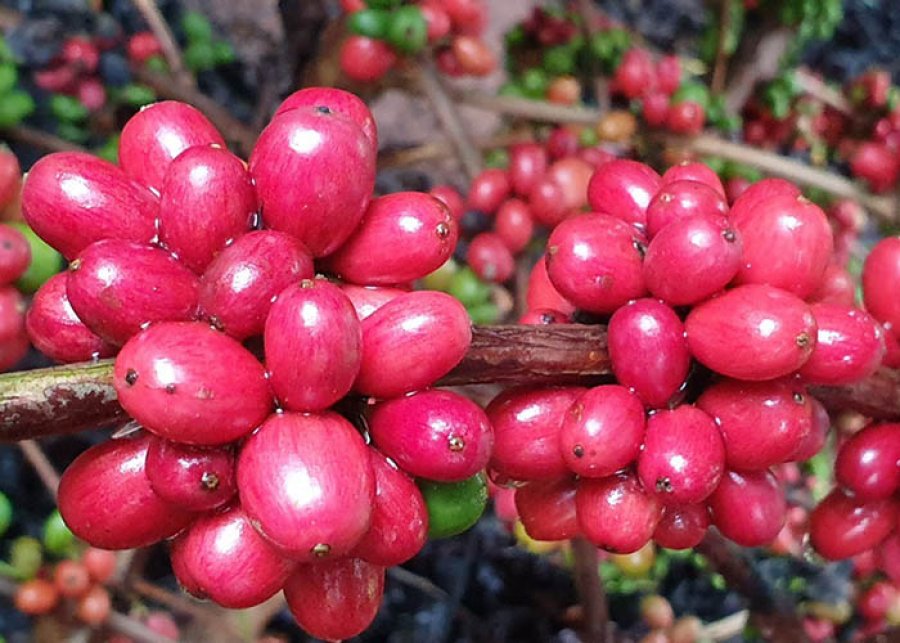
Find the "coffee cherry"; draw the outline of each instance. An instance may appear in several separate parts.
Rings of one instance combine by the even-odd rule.
[[[452,218],[458,223],[466,211],[465,201],[458,191],[450,185],[443,184],[432,187],[428,194],[442,202],[448,209]]]
[[[21,583],[16,590],[13,600],[16,609],[25,614],[32,615],[41,615],[50,613],[55,609],[59,601],[59,593],[55,585],[46,579],[35,578]]]
[[[639,97],[651,86],[655,83],[656,74],[653,61],[649,51],[638,47],[632,47],[625,52],[616,70],[612,81],[617,91],[630,99]]]
[[[225,148],[227,144],[215,127],[200,111],[188,104],[176,101],[162,101],[144,107],[124,125],[119,143],[119,165],[127,175],[158,193],[162,188],[166,174],[173,160],[190,147],[216,145]]]
[[[620,383],[634,391],[647,407],[656,408],[664,407],[681,388],[687,376],[691,361],[684,335],[684,326],[673,310],[662,302],[652,299],[639,299],[619,308],[610,319],[608,327],[608,348],[612,370]]]
[[[285,555],[295,560],[307,562],[328,557],[339,557],[350,552],[369,528],[372,501],[375,491],[375,480],[365,444],[351,424],[335,413],[328,412],[321,414],[305,414],[287,413],[272,415],[246,440],[238,458],[237,481],[242,506],[256,528]]]
[[[895,528],[894,532],[880,543],[877,554],[877,561],[880,569],[896,584],[900,584],[900,532]]]
[[[482,171],[471,183],[466,200],[467,206],[471,209],[478,210],[487,214],[493,214],[510,194],[511,187],[509,177],[505,170],[494,168]]]
[[[734,218],[752,217],[752,213],[761,208],[766,208],[765,204],[774,198],[784,196],[801,197],[801,191],[794,183],[778,178],[765,178],[751,185],[733,202],[730,214]]]
[[[163,501],[153,490],[145,473],[145,461],[150,438],[147,434],[136,437],[113,440],[95,446],[82,453],[62,474],[59,490],[59,510],[66,523],[75,535],[94,546],[112,550],[129,549],[150,545],[179,532],[193,519],[191,514]]]
[[[888,191],[895,185],[900,174],[900,165],[893,150],[886,145],[872,141],[864,141],[858,147],[850,158],[850,169],[852,174],[863,179],[873,192],[879,193]]]
[[[784,525],[786,516],[786,503],[783,490],[774,474],[770,470],[741,472],[730,470],[724,474],[719,485],[709,498],[708,502],[712,522],[725,537],[744,547],[755,547],[764,545],[774,540]]]
[[[354,637],[364,631],[374,619],[380,606],[384,589],[384,568],[356,558],[344,558],[338,560],[318,562],[299,566],[285,583],[284,592],[288,607],[300,626],[312,636],[327,640],[341,640]]]
[[[672,626],[674,622],[674,613],[671,604],[662,596],[657,594],[645,596],[640,603],[641,616],[645,623],[650,627],[656,629],[666,629]]]
[[[199,289],[199,316],[209,321],[212,325],[238,340],[263,333],[265,321],[275,297],[290,285],[304,279],[311,279],[314,274],[313,261],[308,249],[297,239],[287,234],[272,230],[261,230],[245,234],[223,250],[212,262],[201,277]]]
[[[864,312],[852,307],[827,304],[813,304],[811,308],[817,324],[817,340],[816,345],[808,360],[799,370],[799,374],[805,381],[816,384],[835,385],[855,383],[873,374],[881,364],[885,349],[883,329],[873,318]]]
[[[427,26],[427,42],[434,43],[446,37],[451,32],[451,21],[448,13],[439,2],[423,2],[419,7]]]
[[[662,184],[661,188],[653,197],[647,206],[646,217],[647,234],[651,239],[662,230],[674,222],[696,216],[713,217],[717,215],[725,216],[729,211],[724,195],[706,183],[688,180],[678,180]]]
[[[807,460],[819,453],[825,444],[831,424],[830,418],[826,409],[816,398],[810,397],[812,408],[812,419],[811,428],[806,437],[802,439],[796,451],[790,455],[790,460],[800,462]]]
[[[580,532],[577,518],[575,501],[576,491],[576,484],[573,479],[567,477],[554,480],[529,482],[515,490],[515,505],[525,531],[529,537],[541,541],[555,541],[566,540],[576,537]]]
[[[123,348],[116,359],[113,382],[120,402],[128,414],[149,430],[166,439],[196,445],[220,445],[242,437],[258,426],[268,415],[274,403],[262,364],[237,341],[200,322],[177,323],[168,322],[153,325],[130,340]]]
[[[587,204],[587,192],[588,186],[594,173],[594,167],[589,163],[577,157],[567,157],[553,162],[547,170],[545,177],[561,188],[562,203],[566,211],[581,211]]]
[[[664,189],[670,183],[684,180],[697,181],[705,184],[712,188],[722,196],[726,196],[725,190],[719,177],[710,167],[702,163],[696,162],[684,162],[670,167],[669,167],[662,176],[662,184]],[[660,60],[661,66],[664,59]]]
[[[376,445],[405,471],[415,476],[442,482],[454,482],[469,478],[486,466],[493,446],[493,433],[489,419],[479,406],[461,395],[449,391],[427,390],[407,396],[385,401],[375,406],[369,419],[369,430]]]
[[[585,537],[600,548],[615,553],[625,554],[635,552],[648,543],[660,519],[662,506],[656,497],[646,492],[635,475],[629,471],[607,477],[595,479],[584,478],[579,480],[576,498],[578,522]]]
[[[852,492],[855,497],[862,501],[877,500],[888,498],[900,488],[900,424],[872,424],[855,434],[840,446],[834,468],[836,480],[846,489]]]
[[[815,319],[808,305],[791,293],[771,286],[752,284],[735,288],[694,308],[689,314],[685,322],[688,345],[694,357],[708,367],[727,376],[747,380],[766,380],[789,374],[804,364],[815,347],[816,337]]]
[[[356,123],[328,110],[324,111],[316,108],[297,108],[284,113],[269,124],[259,137],[250,158],[249,169],[255,182],[265,227],[290,233],[301,240],[317,258],[333,252],[353,233],[361,219],[374,188],[375,170],[375,152],[371,141]]]
[[[338,286],[351,302],[360,321],[368,317],[386,303],[409,292],[405,289],[388,287],[364,286],[342,283]]]
[[[348,393],[358,373],[362,356],[362,329],[351,302],[337,286],[326,281],[305,279],[298,284],[291,285],[278,295],[271,307],[265,325],[264,342],[269,381],[282,408],[294,411],[320,411],[326,409]]]
[[[384,77],[396,63],[397,57],[391,48],[383,41],[363,36],[351,36],[346,39],[341,47],[339,56],[341,69],[347,77],[353,80],[366,83],[375,82]]]
[[[57,589],[62,596],[69,598],[78,598],[86,594],[91,587],[91,578],[85,565],[79,562],[72,560],[63,560],[56,564],[53,576]]]
[[[895,527],[897,509],[895,501],[889,498],[880,500],[866,501],[855,498],[839,488],[835,488],[816,507],[810,514],[809,534],[811,544],[820,555],[829,560],[845,559],[877,546],[888,536]]]
[[[487,76],[496,69],[497,63],[495,55],[485,42],[478,37],[462,35],[453,38],[451,45],[451,51],[462,73],[474,76]]]
[[[636,458],[639,452],[645,429],[644,410],[639,398],[625,387],[616,385],[605,385],[590,389],[577,399],[565,413],[559,433],[559,447],[563,458],[571,471],[581,476],[596,478],[608,476],[625,467]]]
[[[509,165],[507,173],[512,191],[517,195],[524,198],[529,197],[538,181],[545,175],[549,162],[547,151],[542,145],[535,143],[521,143],[509,147]]]
[[[704,500],[716,489],[725,467],[725,450],[720,432],[712,418],[701,410],[692,406],[682,405],[673,410],[660,410],[649,417],[641,451],[637,461],[637,473],[645,489],[655,493],[663,502],[677,504],[694,504]]]
[[[387,567],[402,564],[417,554],[425,544],[428,531],[428,513],[424,498],[412,479],[376,449],[368,449],[369,458],[375,478],[375,496],[369,528],[353,550],[351,556],[360,558],[370,563]]]
[[[578,387],[559,387],[545,388],[524,387],[506,390],[493,399],[486,409],[494,434],[494,444],[489,465],[490,470],[513,480],[540,480],[557,479],[567,474],[568,470],[560,445],[560,433],[564,414],[575,401],[586,389]]]
[[[95,241],[112,238],[147,243],[155,239],[159,202],[153,193],[130,178],[115,165],[88,154],[76,152],[63,152],[45,156],[32,167],[23,185],[22,204],[23,214],[29,226],[43,239],[70,260]]]
[[[148,59],[162,54],[162,49],[160,44],[152,32],[146,31],[134,33],[129,39],[127,45],[127,51],[129,59],[134,63],[138,65],[143,65]]]
[[[549,228],[553,228],[570,215],[570,211],[566,208],[562,187],[548,177],[546,177],[537,181],[529,195],[529,205],[536,221]]]
[[[210,598],[220,605],[234,609],[244,609],[260,604],[278,592],[297,565],[282,556],[252,526],[250,520],[240,506],[234,504],[225,511],[205,514],[197,518],[191,526],[172,542],[171,556],[173,569],[178,579],[188,579],[185,585],[199,596]]]
[[[858,599],[857,604],[857,608],[861,616],[865,619],[871,621],[879,621],[884,619],[891,604],[895,599],[898,590],[891,583],[883,581],[879,581],[870,586]]]
[[[117,560],[115,553],[110,551],[93,547],[88,547],[81,556],[81,561],[86,568],[92,580],[98,583],[106,583],[111,579],[116,570]]]
[[[446,483],[421,480],[417,482],[428,509],[428,537],[436,539],[452,537],[473,527],[485,510],[488,498],[486,478],[482,472],[463,481]]]
[[[109,616],[112,609],[111,598],[107,589],[98,585],[93,585],[88,591],[79,601],[75,613],[76,617],[81,621],[90,626],[97,627],[106,621]]]
[[[535,264],[530,273],[528,283],[526,295],[526,303],[529,310],[542,309],[549,309],[558,311],[563,314],[570,315],[575,311],[575,306],[562,296],[553,285],[547,272],[547,265],[545,256],[541,256]]]
[[[883,323],[889,323],[895,328],[900,328],[900,301],[896,296],[897,285],[900,284],[900,237],[887,237],[876,244],[866,258],[863,268],[862,279],[863,296],[867,311],[875,318]]]
[[[30,244],[23,234],[14,227],[0,224],[0,284],[8,284],[17,280],[25,273],[31,260]]]
[[[641,105],[641,115],[645,123],[652,128],[659,128],[665,126],[668,117],[670,106],[670,101],[669,96],[660,91],[651,90],[642,98]]]
[[[700,104],[694,101],[683,101],[672,103],[667,114],[666,121],[666,127],[675,134],[695,135],[701,132],[706,121],[706,113],[704,107]]]
[[[306,107],[319,108],[325,108],[354,122],[361,128],[370,141],[373,149],[378,149],[378,141],[377,126],[374,117],[365,102],[354,94],[334,87],[306,87],[292,93],[279,105],[273,117],[277,117],[294,109]]]
[[[647,165],[631,160],[616,159],[604,165],[602,170],[594,173],[588,188],[588,200],[593,211],[607,213],[630,224],[646,225],[647,209],[652,198],[659,191],[661,184],[661,177]]]
[[[5,147],[0,150],[0,211],[14,201],[20,193],[22,184],[22,173],[17,156]]]
[[[165,501],[191,511],[206,511],[224,505],[236,494],[236,486],[234,476],[234,454],[231,448],[203,448],[173,442],[154,436],[148,449],[145,470],[153,490]]]
[[[484,232],[477,235],[471,240],[467,255],[467,261],[477,276],[486,281],[496,283],[504,283],[512,277],[515,271],[515,259],[501,236],[493,232]]]
[[[668,505],[664,506],[660,520],[653,534],[653,540],[660,546],[677,550],[693,548],[703,540],[710,522],[709,511],[705,503],[685,505]]]
[[[821,282],[817,290],[811,294],[807,301],[811,303],[829,304],[841,306],[854,307],[856,300],[856,285],[850,273],[842,266],[832,261],[826,269]]]

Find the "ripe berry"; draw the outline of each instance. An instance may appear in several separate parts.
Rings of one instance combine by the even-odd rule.
[[[374,117],[365,102],[354,94],[341,89],[330,87],[306,87],[292,93],[276,109],[274,118],[294,109],[305,107],[325,108],[354,122],[360,127],[369,139],[373,148],[377,150],[378,146],[377,126]]]
[[[483,280],[495,283],[503,283],[509,280],[515,271],[515,260],[510,250],[500,235],[493,232],[484,232],[477,235],[471,240],[467,255],[467,261],[474,272]]]
[[[880,365],[885,351],[884,330],[871,316],[853,307],[827,304],[813,304],[811,308],[817,324],[817,339],[816,346],[809,358],[799,371],[799,375],[807,382],[828,385],[852,384],[872,375]]]
[[[489,214],[493,214],[510,194],[510,179],[505,170],[493,168],[482,171],[471,183],[466,201],[468,207]]]
[[[0,211],[15,200],[21,191],[22,181],[22,172],[16,155],[6,148],[0,148]]]
[[[888,498],[900,488],[900,424],[885,423],[870,425],[858,432],[840,446],[834,468],[836,480],[856,497],[864,501]]]
[[[731,212],[732,217],[742,218],[752,216],[752,212],[758,208],[765,208],[765,204],[776,197],[785,196],[801,197],[801,191],[795,184],[781,178],[765,178],[751,185],[733,202]]]
[[[461,35],[453,38],[451,45],[451,50],[462,72],[474,76],[485,76],[494,71],[497,66],[496,57],[490,48],[482,39],[473,36]]]
[[[891,604],[894,601],[898,591],[891,582],[880,581],[875,583],[871,586],[858,598],[857,605],[858,610],[864,619],[871,621],[879,621],[884,619]]]
[[[90,626],[97,627],[106,621],[110,614],[112,607],[109,592],[106,588],[95,584],[79,601],[76,610],[75,614],[78,619]]]
[[[669,130],[677,134],[693,135],[698,134],[702,131],[706,120],[706,115],[704,107],[699,103],[692,101],[684,101],[674,103],[670,106],[666,120],[666,125]]]
[[[553,228],[571,214],[565,205],[562,187],[548,177],[544,177],[536,182],[529,195],[529,205],[536,221],[549,228]]]
[[[588,199],[591,207],[594,211],[606,213],[632,224],[646,225],[647,209],[652,198],[659,191],[661,184],[661,177],[651,168],[645,164],[630,160],[618,159],[606,164],[593,175],[588,188]]]
[[[153,490],[165,501],[191,511],[204,511],[214,509],[227,503],[236,493],[234,474],[234,454],[232,448],[204,448],[173,442],[154,436],[148,449],[145,470]]]
[[[35,578],[21,583],[16,590],[13,601],[16,609],[25,614],[32,615],[38,615],[47,614],[54,610],[59,601],[59,593],[55,585],[49,581],[41,578]]]
[[[91,588],[91,579],[87,569],[83,563],[72,560],[64,560],[57,563],[54,572],[54,581],[59,592],[63,596],[69,598],[77,598],[83,596]]]
[[[28,267],[31,260],[30,244],[24,235],[14,227],[0,224],[0,285],[12,283],[21,277]]]
[[[722,196],[727,196],[721,180],[716,172],[706,165],[698,162],[683,162],[669,167],[662,176],[662,185],[664,187],[673,182],[685,180],[696,181],[707,185],[712,188]]]
[[[575,311],[575,307],[558,292],[550,280],[547,271],[546,256],[541,256],[530,271],[526,296],[526,303],[529,310],[546,309],[558,311],[563,314],[570,315]]]
[[[81,561],[87,569],[92,580],[98,583],[105,583],[111,579],[116,570],[117,558],[114,552],[94,547],[88,547],[82,555]]]
[[[557,160],[548,168],[545,177],[561,188],[562,203],[566,211],[581,211],[587,203],[587,189],[594,171],[593,165],[577,157],[570,157]]]
[[[516,195],[526,198],[531,194],[534,187],[540,179],[544,176],[549,163],[547,151],[543,146],[537,143],[521,143],[509,147],[509,165],[507,172],[512,190]]]
[[[628,554],[638,550],[649,542],[660,519],[662,507],[656,496],[646,493],[634,473],[621,473],[605,478],[584,478],[579,480],[576,498],[578,522],[585,537],[598,547],[613,553]]]
[[[350,301],[354,308],[357,316],[361,321],[368,317],[386,303],[410,291],[399,288],[371,286],[362,286],[343,283],[338,285]]]
[[[443,184],[432,187],[428,193],[443,203],[449,211],[452,218],[458,223],[465,212],[465,201],[457,189],[449,185]]]
[[[658,545],[671,549],[689,549],[695,547],[703,540],[710,522],[709,511],[705,503],[685,505],[666,505],[663,509],[662,515],[653,535],[653,539]]]
[[[519,199],[508,199],[498,210],[495,217],[494,230],[512,254],[517,254],[523,251],[531,240],[534,228],[533,218],[528,204]],[[469,257],[472,256],[470,247]]]
[[[396,64],[397,56],[389,46],[383,41],[361,36],[351,36],[344,41],[340,51],[340,66],[345,75],[353,80],[366,83],[377,82]]]
[[[880,322],[890,324],[895,328],[900,329],[900,299],[895,295],[900,284],[900,237],[886,237],[877,243],[866,258],[863,266],[862,281],[863,297],[867,311]]]
[[[690,180],[677,180],[663,184],[660,190],[654,195],[647,208],[646,216],[647,232],[651,239],[662,230],[675,221],[695,216],[704,216],[726,215],[729,210],[724,196],[708,184]]]
[[[853,175],[864,180],[873,192],[879,193],[888,191],[897,181],[900,176],[900,162],[897,158],[896,151],[884,144],[872,141],[863,141],[850,158],[850,168]]]
[[[624,53],[620,62],[614,73],[613,81],[615,88],[627,98],[632,99],[640,96],[655,83],[656,73],[651,55],[648,50],[636,47],[628,50]]]
[[[880,500],[866,501],[855,498],[839,488],[835,489],[821,501],[811,513],[809,526],[810,542],[817,552],[828,560],[838,560],[851,557],[876,546],[886,538],[895,527],[897,510],[895,501],[890,498]]]
[[[764,545],[774,540],[784,525],[786,516],[786,504],[783,490],[775,476],[768,470],[748,472],[732,471],[725,472],[719,485],[708,499],[712,522],[725,537],[744,547],[755,547]]]
[[[567,540],[578,536],[580,531],[577,518],[575,501],[576,491],[576,484],[573,479],[567,477],[546,481],[534,481],[517,488],[515,492],[515,504],[523,526],[529,537],[541,541],[554,541]]]
[[[856,299],[856,283],[848,271],[841,265],[832,261],[826,269],[821,282],[816,291],[812,293],[808,299],[810,303],[828,304],[851,307],[855,305]]]
[[[152,32],[144,31],[132,35],[127,44],[127,52],[131,62],[140,65],[144,64],[148,59],[162,54],[162,49],[160,44]]]

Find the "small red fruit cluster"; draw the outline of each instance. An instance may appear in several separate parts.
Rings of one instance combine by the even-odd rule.
[[[90,111],[100,110],[106,102],[107,97],[104,85],[98,74],[101,50],[113,47],[116,43],[107,39],[81,36],[72,36],[65,41],[59,54],[44,68],[34,72],[34,81],[37,86],[48,91],[74,96]]]
[[[0,224],[0,373],[12,367],[23,358],[28,349],[29,343],[25,328],[26,302],[14,284],[26,271],[31,261],[30,245],[24,235],[16,229],[8,225]],[[16,156],[8,150],[0,148],[0,212],[18,200],[21,184],[21,171]]]

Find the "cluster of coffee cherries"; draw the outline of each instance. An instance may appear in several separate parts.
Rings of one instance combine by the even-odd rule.
[[[362,82],[374,82],[384,77],[398,62],[398,57],[413,56],[427,47],[433,47],[436,65],[447,76],[484,76],[490,74],[497,66],[495,55],[482,38],[488,19],[487,7],[483,0],[422,0],[414,3],[401,0],[342,0],[342,6],[348,15],[347,26],[352,35],[345,40],[340,51],[340,67],[350,79]]]
[[[852,383],[868,376],[880,366],[885,350],[884,331],[876,319],[842,299],[834,300],[828,269],[833,257],[833,234],[823,211],[786,180],[766,179],[751,186],[729,208],[718,176],[697,162],[673,167],[662,176],[639,162],[617,159],[599,166],[586,191],[592,212],[568,217],[549,236],[545,262],[535,266],[527,303],[550,323],[576,308],[608,323],[608,354],[617,383],[595,387],[534,387],[504,391],[487,409],[495,429],[495,447],[490,466],[498,479],[528,483],[515,489],[515,503],[527,533],[538,540],[559,540],[582,534],[602,549],[622,553],[636,551],[652,539],[664,547],[685,548],[698,544],[711,523],[726,537],[743,546],[759,546],[775,540],[785,521],[787,509],[783,488],[771,469],[783,462],[805,460],[821,449],[829,424],[827,412],[808,390],[808,385]]]
[[[316,637],[343,640],[365,629],[380,605],[385,568],[413,557],[429,536],[450,536],[473,525],[487,500],[485,469],[494,440],[485,411],[459,393],[429,388],[462,360],[471,340],[471,322],[462,305],[446,293],[410,290],[410,283],[435,270],[452,255],[458,225],[440,201],[425,193],[400,192],[373,199],[377,134],[371,113],[356,96],[340,90],[310,87],[287,97],[259,138],[247,164],[226,150],[221,136],[198,110],[171,100],[146,107],[125,124],[120,143],[120,167],[81,153],[54,153],[34,164],[23,187],[23,211],[33,229],[68,258],[70,269],[42,286],[28,315],[28,330],[36,347],[63,363],[116,353],[113,382],[123,408],[144,430],[89,448],[64,472],[59,491],[60,513],[73,532],[91,545],[113,550],[146,546],[170,537],[174,573],[187,591],[236,609],[259,604],[282,589],[299,624]]]

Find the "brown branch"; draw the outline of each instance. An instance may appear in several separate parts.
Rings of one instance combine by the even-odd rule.
[[[35,470],[44,485],[47,489],[51,496],[55,501],[57,497],[60,478],[59,474],[38,443],[33,440],[22,440],[18,444],[25,457]]]
[[[545,101],[520,98],[509,96],[495,96],[478,92],[459,92],[454,95],[459,102],[498,113],[530,120],[554,123],[567,123],[591,125],[596,123],[603,115],[602,111],[585,107],[572,107],[554,104]]]
[[[19,125],[0,131],[3,137],[23,143],[39,149],[51,152],[69,152],[73,151],[89,153],[89,150],[79,145],[43,131],[20,123]]]
[[[846,97],[839,91],[829,86],[822,80],[816,76],[808,69],[804,67],[798,67],[794,72],[794,78],[803,92],[842,113],[849,116],[853,114],[853,109]]]
[[[718,94],[722,92],[724,88],[729,57],[726,46],[729,32],[731,28],[732,17],[731,4],[732,0],[719,0],[720,4],[719,24],[719,28],[716,54],[710,88],[714,94]]]
[[[572,551],[574,559],[574,580],[583,612],[583,640],[587,643],[607,643],[613,640],[607,600],[599,572],[599,560],[597,547],[592,544],[584,538],[576,538],[571,541]]]
[[[767,31],[757,38],[743,38],[737,59],[741,64],[734,65],[725,94],[726,111],[733,114],[739,113],[751,95],[758,82],[773,79],[778,72],[781,60],[796,35],[794,31],[786,27],[777,27]]]
[[[179,46],[173,34],[158,8],[155,0],[132,0],[132,2],[139,11],[160,44],[164,56],[175,79],[186,88],[191,88],[195,87],[195,81],[190,71],[186,69]]]
[[[449,142],[441,141],[436,141],[425,144],[394,149],[389,149],[379,152],[378,165],[380,169],[401,167],[448,157],[457,152]],[[518,132],[511,132],[484,139],[480,139],[473,142],[477,149],[484,150],[507,147],[517,143],[530,142],[534,140],[530,134]]]

